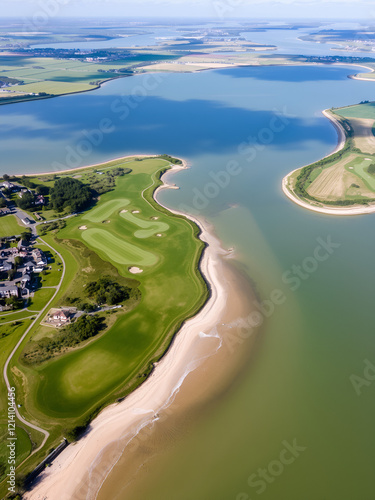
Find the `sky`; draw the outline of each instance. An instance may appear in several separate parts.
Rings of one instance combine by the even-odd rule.
[[[24,17],[41,16],[46,13],[53,18],[69,16],[86,17],[134,17],[138,16],[157,17],[206,17],[223,19],[224,18],[252,18],[321,19],[327,18],[334,19],[367,19],[375,24],[375,4],[374,0],[251,0],[9,0],[0,0],[0,9],[1,17]]]

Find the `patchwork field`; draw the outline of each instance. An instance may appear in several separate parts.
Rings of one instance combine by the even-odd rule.
[[[132,70],[142,64],[149,65],[154,62],[172,59],[179,57],[164,53],[144,53],[136,51],[130,55],[126,50],[123,57],[113,61],[94,62],[96,61],[63,59],[48,57],[32,57],[28,55],[12,55],[5,56],[0,54],[0,76],[14,79],[20,83],[7,88],[0,96],[0,102],[19,96],[26,96],[30,94],[36,94],[35,99],[40,92],[53,96],[96,89],[100,83],[107,80],[131,74]]]
[[[343,131],[346,137],[345,145],[341,150],[324,159],[306,167],[296,170],[284,179],[283,186],[291,195],[313,206],[320,207],[324,205],[349,206],[367,206],[375,201],[375,137],[374,133],[375,113],[375,103],[365,103],[358,105],[332,110],[328,113]]]
[[[331,167],[324,169],[311,184],[307,190],[308,193],[312,196],[325,199],[326,198],[340,198],[344,196],[348,188],[348,184],[356,180],[356,177],[345,170],[345,166],[356,156],[350,154],[349,156],[341,160]]]
[[[17,401],[22,403],[22,414],[28,420],[34,422],[51,433],[44,449],[23,466],[25,472],[33,467],[49,448],[60,442],[63,436],[89,421],[99,408],[128,394],[148,376],[154,364],[164,353],[182,322],[200,309],[208,296],[207,287],[198,269],[198,264],[204,245],[198,238],[199,231],[196,225],[185,218],[171,214],[152,199],[153,192],[160,183],[159,177],[171,164],[160,157],[125,162],[132,172],[116,178],[116,188],[100,196],[100,200],[91,210],[66,220],[66,227],[43,237],[64,259],[66,274],[59,293],[48,308],[67,306],[67,301],[83,300],[87,283],[106,275],[134,291],[129,302],[116,310],[100,313],[108,325],[106,330],[79,346],[38,364],[25,364],[21,355],[32,343],[54,339],[60,330],[39,326],[46,314],[43,313],[11,361],[9,375],[17,390]],[[52,295],[54,289],[44,289],[37,293],[30,309],[39,311]],[[125,163],[121,160],[102,165],[100,170],[114,168]],[[7,337],[3,342],[4,357],[10,350],[5,348],[5,340],[10,347],[17,337]],[[128,269],[132,266],[140,266],[143,272],[135,277]],[[78,172],[82,179],[92,176],[92,169]],[[24,319],[25,325],[16,326],[23,332],[31,319]],[[43,180],[47,185],[52,180],[44,174]],[[40,442],[40,435],[33,438]]]

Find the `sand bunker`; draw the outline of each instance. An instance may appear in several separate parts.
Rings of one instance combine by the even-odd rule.
[[[125,209],[123,209],[123,211],[122,209],[120,213],[125,213],[129,211]]]
[[[85,225],[81,226],[80,225],[79,230],[86,230],[87,228],[87,226]]]
[[[143,269],[142,269],[138,267],[133,266],[128,269],[130,273],[135,274],[139,274],[143,272]]]
[[[156,216],[155,217],[151,217],[152,220],[157,220],[160,218]]]
[[[133,210],[132,212],[133,214],[137,214],[141,212],[138,210]]]
[[[162,237],[162,235],[163,234],[159,233],[155,235],[158,237]]]

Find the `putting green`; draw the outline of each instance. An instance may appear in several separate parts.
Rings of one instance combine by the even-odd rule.
[[[124,265],[133,265],[150,266],[155,264],[159,259],[152,253],[146,251],[126,241],[115,236],[111,233],[103,229],[95,228],[86,230],[82,234],[83,240],[96,250],[103,256],[105,260],[110,260],[116,263]]]
[[[134,234],[135,237],[140,238],[148,238],[158,233],[166,232],[169,229],[169,225],[165,223],[161,222],[153,221],[149,221],[143,220],[137,217],[133,214],[129,212],[121,213],[120,212],[120,216],[135,225],[142,228],[141,230],[137,230]]]
[[[131,202],[126,199],[113,199],[115,200],[110,200],[94,209],[88,212],[88,214],[82,217],[82,220],[87,220],[91,222],[100,222],[108,218],[111,214],[117,210],[126,206]]]
[[[94,352],[85,353],[78,361],[74,362],[64,370],[61,381],[61,388],[67,394],[69,398],[75,399],[81,398],[83,393],[88,397],[96,394],[98,390],[105,390],[116,376],[117,371],[121,369],[123,361],[120,356],[101,350],[94,350]],[[90,384],[86,383],[89,379]]]

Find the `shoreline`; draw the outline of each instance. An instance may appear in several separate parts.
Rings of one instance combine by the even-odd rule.
[[[61,94],[55,94],[44,96],[32,96],[21,99],[8,102],[5,100],[0,101],[0,106],[15,104],[19,104],[26,102],[57,98],[60,97],[77,95],[82,93],[91,92],[99,89],[106,84],[117,79],[126,78],[133,76],[139,76],[135,73],[128,75],[119,75],[102,81],[97,85],[92,88],[83,90],[79,90]],[[293,66],[311,66],[320,65],[324,66],[328,65],[355,66],[364,68],[369,70],[370,73],[374,73],[375,69],[360,64],[352,63],[342,63],[310,62],[305,63],[301,62],[296,63],[292,62],[285,64],[269,64],[264,67],[280,66],[284,66],[288,67]],[[204,71],[214,71],[218,69],[236,68],[245,67],[260,67],[260,64],[241,63],[224,65],[222,68],[207,67],[209,68],[200,68],[189,71],[189,70],[184,71],[181,73],[194,73]],[[356,74],[352,75],[348,75],[348,78],[357,80],[370,81],[375,81],[375,79],[360,77]],[[154,71],[150,70],[139,74],[173,73],[177,74],[180,72],[172,71]],[[275,49],[264,49],[265,52],[278,49],[275,46]],[[254,50],[254,52],[262,53],[263,50]],[[281,57],[289,55],[287,54],[280,54]],[[275,51],[272,55],[276,54]]]
[[[110,471],[122,454],[123,448],[147,425],[157,420],[158,412],[168,407],[173,401],[186,377],[199,366],[204,360],[217,352],[221,345],[217,346],[219,338],[201,333],[213,331],[224,312],[228,296],[223,277],[224,265],[221,258],[231,253],[225,251],[216,237],[212,235],[206,221],[169,209],[173,213],[182,215],[197,224],[201,231],[199,238],[206,243],[199,267],[200,271],[210,288],[210,296],[201,310],[193,317],[187,320],[176,334],[169,348],[155,367],[151,375],[144,383],[121,402],[113,404],[103,409],[90,425],[87,433],[77,442],[67,447],[46,471],[42,473],[32,490],[27,492],[24,497],[29,500],[63,498],[81,498],[79,491],[86,483],[86,475],[90,470],[90,494],[85,493],[82,498],[95,498],[96,492],[92,491],[94,476],[97,482],[97,492]],[[112,444],[121,440],[123,445],[115,450],[116,456],[112,456],[109,470],[103,471],[100,461],[103,455]],[[163,180],[164,175],[188,168],[185,160],[183,165],[175,165],[164,174],[161,179],[163,183],[154,192],[153,197],[158,204],[166,209],[156,198],[160,190],[170,188]],[[203,344],[214,342],[215,348],[211,354],[197,357],[196,353],[201,350]]]
[[[282,191],[288,198],[296,204],[308,210],[327,215],[344,216],[364,215],[371,213],[375,213],[375,204],[371,206],[358,206],[360,205],[349,207],[329,207],[322,202],[322,207],[315,206],[298,197],[289,189],[288,184],[290,176],[309,165],[311,164],[296,168],[286,175],[282,180]],[[346,141],[346,136],[345,131],[340,122],[330,113],[328,109],[322,110],[322,113],[325,117],[329,119],[334,126],[338,134],[338,142],[334,150],[323,158],[322,159],[326,158],[340,151],[344,148]]]
[[[366,81],[375,81],[375,79],[371,78],[359,77],[358,74],[353,74],[355,75],[348,75],[348,78],[355,80]],[[375,72],[375,69],[371,68],[371,67],[360,64],[353,64],[353,66],[355,66],[367,69],[369,70],[369,74]]]
[[[23,174],[24,173],[15,174],[16,178],[18,176],[33,177],[37,177],[45,175],[56,175],[69,173],[73,173],[77,171],[80,171],[101,166],[114,162],[122,160],[129,160],[137,158],[159,158],[161,155],[145,154],[132,154],[112,159],[103,161],[102,162],[88,165],[71,169],[60,170],[48,172],[31,173]],[[178,158],[182,161],[186,163],[184,159]]]

